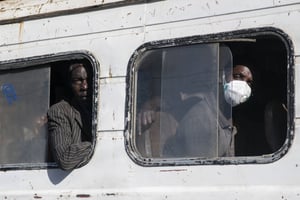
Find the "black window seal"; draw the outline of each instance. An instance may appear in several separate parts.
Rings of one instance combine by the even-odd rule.
[[[125,143],[125,148],[128,155],[136,164],[146,167],[165,166],[177,166],[200,165],[224,165],[230,164],[234,165],[245,164],[265,164],[274,162],[282,158],[288,151],[293,142],[295,127],[294,121],[295,115],[295,107],[294,103],[295,91],[295,63],[294,46],[289,35],[282,30],[274,27],[261,27],[259,28],[255,28],[224,32],[205,35],[198,35],[186,37],[169,39],[147,42],[136,49],[133,53],[128,63],[127,69],[126,84],[125,125],[124,131]],[[271,36],[271,35],[280,39],[285,46],[287,53],[287,106],[288,110],[287,119],[287,137],[285,142],[279,150],[271,154],[259,156],[225,157],[221,157],[214,159],[192,158],[177,158],[173,159],[159,158],[146,158],[142,157],[137,153],[132,140],[132,120],[134,119],[133,112],[133,99],[136,94],[134,94],[134,74],[137,58],[145,52],[150,50],[168,47],[178,47],[188,45],[196,44],[213,43],[234,40],[241,38],[248,38],[260,36]]]
[[[61,61],[65,61],[79,59],[84,59],[88,60],[91,65],[92,69],[92,83],[93,89],[92,87],[93,92],[92,103],[92,135],[93,139],[92,148],[93,149],[86,163],[88,163],[92,157],[94,153],[97,140],[96,138],[97,130],[98,92],[99,63],[98,62],[91,52],[83,50],[78,51],[74,51],[62,52],[53,54],[49,54],[38,56],[29,57],[14,59],[10,60],[0,61],[0,71],[7,71],[15,69],[25,69],[30,67]],[[49,162],[47,163],[27,163],[5,164],[0,164],[0,171],[15,170],[26,170],[45,169],[58,168],[58,165],[54,162]]]

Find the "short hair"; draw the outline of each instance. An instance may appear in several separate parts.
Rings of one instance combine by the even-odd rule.
[[[74,63],[70,65],[68,71],[70,75],[75,69],[76,69],[80,67],[84,67],[85,68],[84,64],[80,63]]]
[[[65,92],[64,90],[65,94],[65,97],[67,101],[71,99],[73,95],[72,88],[72,78],[71,76],[73,71],[78,68],[80,67],[84,67],[85,69],[85,65],[83,63],[79,62],[73,62],[68,65],[70,66],[66,66],[65,71],[64,73],[68,73],[65,75],[67,76],[65,82],[64,81]]]
[[[76,69],[81,67],[85,68],[85,65],[82,63],[73,63],[69,65],[67,77],[68,78],[67,82],[68,80],[68,84],[70,84],[72,80],[71,79],[72,72]]]

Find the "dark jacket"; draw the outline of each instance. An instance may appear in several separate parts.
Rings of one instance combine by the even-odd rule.
[[[53,106],[52,105],[47,114],[48,118],[48,128],[50,143],[50,148],[53,155],[54,159],[61,168],[65,170],[68,170],[80,167],[85,164],[89,159],[91,155],[92,150],[91,135],[90,127],[86,128],[83,127],[88,125],[84,124],[83,125],[82,114],[74,107],[77,107],[63,100]]]
[[[185,101],[181,107],[184,107],[186,111],[183,115],[179,122],[175,136],[170,138],[164,148],[164,155],[167,157],[204,157],[208,158],[223,157],[234,156],[234,146],[233,135],[234,137],[233,127],[231,124],[231,120],[225,118],[220,111],[215,108],[217,105],[213,98],[209,98],[203,95],[190,98],[191,99]]]

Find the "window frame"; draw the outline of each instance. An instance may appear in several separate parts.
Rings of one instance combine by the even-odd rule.
[[[49,54],[37,56],[29,57],[14,59],[10,60],[0,61],[0,71],[7,71],[16,69],[20,69],[33,68],[37,66],[45,65],[60,61],[70,61],[78,59],[83,59],[87,60],[90,64],[92,69],[91,68],[92,76],[92,89],[93,93],[92,100],[92,128],[91,128],[93,140],[92,145],[92,152],[89,156],[89,158],[86,163],[88,163],[93,155],[95,150],[96,142],[97,123],[98,97],[98,82],[99,64],[95,57],[90,52],[81,50],[82,51],[74,51],[64,52],[53,54]],[[58,165],[54,162],[46,162],[44,163],[27,163],[5,164],[0,164],[0,171],[13,170],[30,170],[39,169],[58,168]],[[51,96],[49,93],[49,103]]]
[[[148,42],[138,47],[131,57],[127,66],[126,93],[125,127],[124,133],[125,139],[125,148],[128,155],[136,164],[146,167],[163,166],[203,165],[252,164],[263,164],[275,162],[284,156],[288,151],[293,142],[295,126],[294,123],[295,110],[294,99],[295,90],[294,79],[295,75],[294,70],[294,50],[291,38],[283,31],[277,28],[271,27],[265,27],[261,28],[257,28],[234,31],[213,34],[192,36],[188,37],[168,39]],[[138,70],[137,61],[146,51],[170,47],[178,47],[186,45],[213,43],[219,43],[231,41],[243,42],[244,39],[248,37],[257,37],[259,36],[274,36],[279,39],[284,45],[286,50],[287,90],[287,132],[287,136],[285,142],[281,148],[275,152],[267,155],[251,156],[225,157],[220,157],[212,159],[194,158],[146,158],[140,156],[136,147],[135,148],[134,133],[134,126],[135,116],[134,111],[135,107],[134,103],[134,99],[137,95],[135,92],[136,88],[135,83],[135,71]]]

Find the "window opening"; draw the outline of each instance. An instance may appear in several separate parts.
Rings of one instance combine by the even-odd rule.
[[[213,43],[207,36],[207,42],[202,40],[197,44],[197,37],[193,37],[194,44],[188,42],[190,38],[186,38],[187,44],[183,43],[186,39],[176,40],[168,45],[163,40],[160,46],[158,41],[154,46],[147,44],[133,58],[132,90],[134,95],[130,107],[134,117],[129,128],[131,136],[129,154],[141,164],[146,165],[190,164],[235,163],[262,163],[274,161],[283,155],[280,151],[286,152],[288,143],[291,139],[288,132],[293,112],[288,112],[289,103],[293,101],[287,93],[287,88],[292,86],[288,75],[293,73],[286,67],[294,63],[288,63],[290,41],[283,39],[282,34],[267,33],[257,34],[239,33],[234,39],[234,34],[229,36],[220,42]],[[230,104],[223,88],[234,85],[244,85],[243,94],[247,98],[241,103],[234,106],[232,98]],[[234,67],[240,65],[246,66],[252,74],[246,77]],[[199,107],[193,110],[192,106]]]
[[[96,90],[97,86],[96,81],[97,72],[94,67],[95,63],[92,63],[85,55],[77,54],[71,56],[75,59],[70,59],[68,55],[63,55],[57,58],[44,56],[43,58],[33,58],[26,61],[26,67],[21,60],[2,64],[0,87],[0,121],[1,139],[0,164],[3,169],[21,169],[56,167],[49,145],[47,118],[47,112],[50,106],[64,99],[66,100],[70,97],[67,74],[69,65],[76,62],[80,62],[85,65],[88,75],[88,88],[89,98],[87,102],[90,115],[87,119],[90,125],[88,128],[92,138],[93,148],[95,144],[95,137],[96,125],[93,120],[96,116],[95,110],[97,105],[95,101]]]

